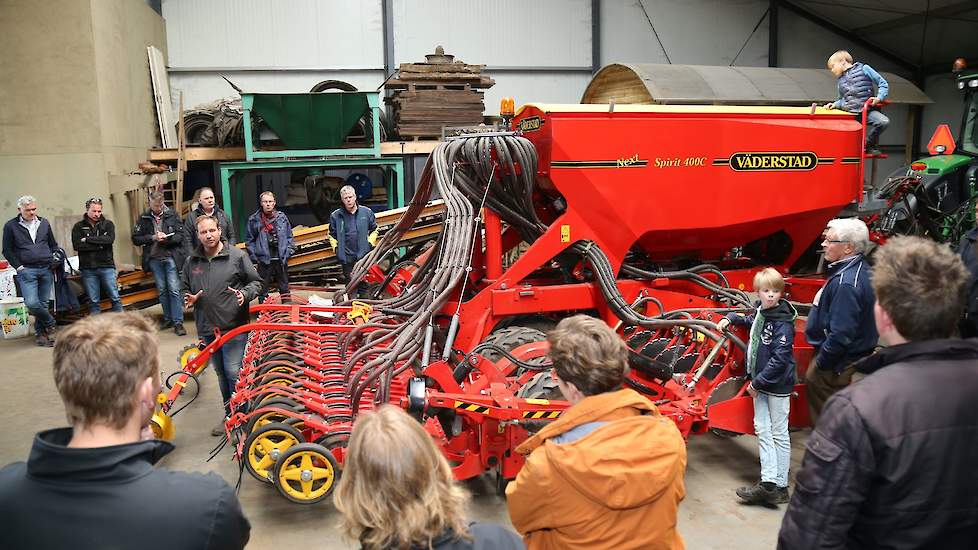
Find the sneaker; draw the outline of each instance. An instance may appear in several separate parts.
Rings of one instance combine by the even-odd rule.
[[[56,324],[51,326],[44,330],[46,335],[52,346],[56,338],[57,330]]]
[[[746,504],[762,504],[771,505],[775,504],[778,496],[778,492],[776,487],[769,489],[765,487],[761,482],[752,486],[742,487],[736,490],[737,496]]]
[[[170,328],[174,326],[172,322],[172,321],[164,319],[160,322],[159,327],[160,330],[165,330]]]
[[[223,421],[211,430],[211,436],[216,437],[224,436],[226,432],[225,431],[225,425]]]
[[[188,334],[184,328],[182,323],[180,323],[173,325],[174,327],[174,331],[177,336],[184,336]]]
[[[53,341],[48,337],[46,332],[36,334],[36,345],[39,347],[53,347]]]
[[[874,146],[867,146],[865,150],[865,156],[878,156],[882,155],[882,151],[878,147]]]
[[[780,504],[787,504],[790,499],[789,491],[787,486],[783,487],[779,487],[776,489],[777,495],[775,503]]]

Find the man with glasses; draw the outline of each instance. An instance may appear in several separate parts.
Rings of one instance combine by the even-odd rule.
[[[85,202],[86,212],[81,220],[73,226],[71,238],[73,246],[79,257],[79,269],[85,290],[88,297],[90,314],[94,315],[100,313],[101,290],[104,288],[111,303],[111,309],[114,313],[123,311],[117,284],[117,272],[114,261],[113,248],[115,237],[114,223],[102,215],[102,198],[92,197]]]
[[[48,220],[37,215],[36,198],[26,194],[17,200],[19,214],[4,225],[2,250],[5,258],[17,271],[16,277],[26,306],[35,319],[36,342],[38,346],[52,347],[54,342],[55,320],[47,308],[54,279],[52,268],[54,261],[54,253],[59,247]]]
[[[806,393],[813,423],[816,421],[826,401],[837,391],[849,385],[855,371],[853,363],[871,354],[877,345],[878,335],[873,314],[875,299],[871,283],[872,270],[864,255],[869,245],[868,227],[859,219],[840,219],[830,220],[822,245],[828,278],[816,295],[807,320],[806,339],[816,349],[806,374]]]

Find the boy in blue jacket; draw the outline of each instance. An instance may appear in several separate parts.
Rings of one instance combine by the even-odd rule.
[[[827,61],[827,67],[838,80],[838,99],[823,106],[828,109],[839,109],[855,114],[860,120],[864,104],[869,101],[872,107],[878,107],[888,96],[888,81],[870,66],[860,62],[854,62],[850,53],[844,50],[840,50],[831,55]],[[865,150],[869,154],[876,155],[880,154],[878,147],[879,136],[889,125],[889,118],[876,108],[870,108],[867,114],[867,121]]]
[[[782,297],[785,283],[780,273],[771,267],[756,273],[753,284],[760,300],[754,313],[750,315],[732,313],[717,323],[721,331],[731,324],[750,326],[749,346],[745,359],[747,372],[750,380],[747,390],[754,400],[754,428],[758,440],[761,471],[761,479],[757,485],[738,488],[736,493],[745,503],[774,505],[788,502],[788,472],[790,460],[790,443],[788,427],[791,394],[795,383],[795,363],[792,351],[795,333],[793,324],[798,312]]]

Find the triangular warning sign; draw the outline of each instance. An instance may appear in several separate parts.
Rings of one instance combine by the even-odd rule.
[[[931,155],[951,154],[956,149],[955,141],[947,124],[940,124],[935,131],[928,144],[927,149]]]

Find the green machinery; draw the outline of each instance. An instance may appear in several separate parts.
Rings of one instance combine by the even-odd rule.
[[[892,208],[878,220],[877,229],[898,233],[924,235],[955,247],[962,234],[975,225],[975,202],[978,195],[978,70],[959,67],[956,62],[957,87],[963,93],[964,107],[956,142],[946,125],[940,125],[927,147],[932,156],[919,159],[891,174],[885,187],[890,194]]]
[[[246,215],[237,215],[245,205],[240,186],[232,189],[231,183],[234,177],[242,172],[304,169],[313,173],[335,168],[378,167],[385,169],[388,192],[388,209],[404,205],[404,167],[402,158],[385,158],[381,156],[380,131],[380,92],[339,92],[331,91],[314,93],[242,93],[243,119],[245,138],[245,162],[228,162],[220,164],[221,179],[224,208],[235,220],[243,234]],[[278,138],[278,142],[271,146],[258,138],[252,124],[258,116]],[[349,135],[360,127],[364,129],[365,143],[347,144]]]

